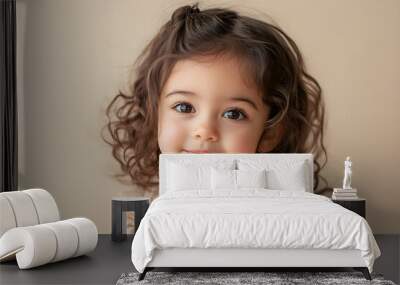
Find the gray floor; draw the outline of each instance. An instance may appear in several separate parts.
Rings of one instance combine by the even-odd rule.
[[[131,240],[117,243],[111,241],[110,235],[100,235],[98,244],[95,251],[87,255],[27,270],[19,270],[15,261],[0,264],[0,285],[11,284],[115,284],[121,274],[125,272],[135,271],[130,259],[130,250]],[[380,273],[384,274],[385,278],[393,281],[399,284],[400,266],[400,235],[375,235],[376,239],[382,252],[382,256],[375,262],[374,272]]]
[[[376,261],[374,267],[374,271],[384,274],[385,279],[391,280],[397,284],[400,284],[400,235],[374,235],[381,251],[381,256]]]

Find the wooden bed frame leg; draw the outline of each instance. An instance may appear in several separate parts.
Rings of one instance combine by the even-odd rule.
[[[358,267],[354,268],[355,270],[360,271],[363,273],[364,277],[368,280],[372,280],[371,276],[367,267]]]
[[[148,268],[146,267],[143,272],[139,274],[138,281],[140,281],[144,279],[146,274],[148,270]]]

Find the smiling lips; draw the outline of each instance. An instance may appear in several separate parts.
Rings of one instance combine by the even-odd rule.
[[[192,153],[209,153],[209,151],[205,150],[184,150],[181,152]]]

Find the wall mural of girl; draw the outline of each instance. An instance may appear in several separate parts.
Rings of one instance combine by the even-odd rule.
[[[327,156],[323,141],[324,119],[324,106],[321,87],[307,71],[299,49],[293,40],[278,26],[253,18],[242,15],[233,10],[218,8],[201,10],[195,5],[178,7],[145,48],[135,62],[132,82],[129,92],[119,92],[107,108],[108,123],[106,127],[111,139],[104,139],[112,148],[112,155],[118,161],[122,171],[117,177],[129,176],[134,184],[141,188],[154,199],[158,194],[158,161],[160,153],[314,153],[314,191],[321,194],[326,188],[319,188],[321,179],[320,172],[327,162]]]

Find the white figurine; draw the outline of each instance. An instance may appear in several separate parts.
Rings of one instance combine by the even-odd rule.
[[[352,164],[352,163],[349,156],[345,159],[347,160],[344,162],[345,169],[344,172],[343,189],[352,189],[351,184],[352,168],[351,170]]]

